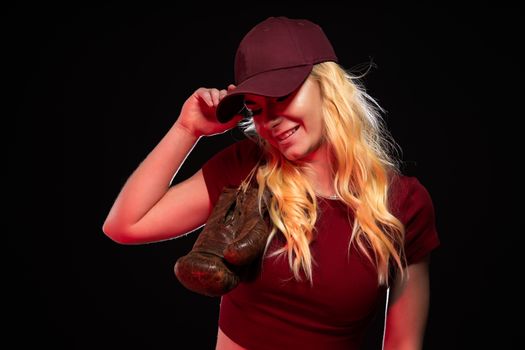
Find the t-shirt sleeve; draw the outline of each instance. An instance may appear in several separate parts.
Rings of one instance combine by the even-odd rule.
[[[202,171],[212,205],[214,207],[224,187],[238,187],[242,181],[249,173],[257,161],[260,154],[258,147],[251,139],[244,139],[226,147],[211,157],[202,167]]]
[[[408,265],[416,263],[420,261],[441,244],[437,233],[435,213],[432,199],[428,191],[420,182],[416,177],[406,176],[401,175],[393,178],[391,189],[392,210],[394,214],[405,226],[405,233],[404,248]]]
[[[403,215],[405,227],[405,251],[408,265],[419,262],[433,250],[439,246],[440,242],[436,227],[435,212],[432,200],[430,195],[426,188],[414,177],[407,177],[407,183],[406,196]]]

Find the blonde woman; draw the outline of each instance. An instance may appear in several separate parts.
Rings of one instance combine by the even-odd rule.
[[[429,302],[429,282],[428,267],[431,251],[439,246],[431,197],[423,185],[414,177],[404,176],[395,157],[395,145],[380,117],[381,109],[365,91],[357,79],[340,66],[331,44],[319,26],[307,20],[272,16],[258,24],[245,35],[238,48],[235,61],[235,85],[231,84],[227,89],[199,88],[187,99],[175,124],[127,181],[107,217],[103,230],[111,239],[123,244],[137,244],[164,240],[180,236],[199,228],[206,222],[224,186],[238,186],[254,168],[259,188],[268,188],[273,197],[268,208],[272,226],[261,261],[261,268],[255,279],[241,282],[237,287],[221,297],[217,349],[360,349],[365,333],[384,298],[388,297],[383,349],[422,349]],[[169,188],[170,181],[199,138],[222,133],[238,125],[248,137],[215,154],[190,178]]]

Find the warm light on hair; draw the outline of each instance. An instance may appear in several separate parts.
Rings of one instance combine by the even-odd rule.
[[[354,213],[355,221],[349,225],[352,229],[348,252],[353,243],[376,266],[379,285],[388,285],[391,267],[396,267],[403,278],[406,261],[404,250],[404,225],[390,212],[388,193],[389,185],[393,175],[399,174],[399,163],[395,157],[396,144],[385,126],[380,114],[383,110],[372,97],[368,95],[356,76],[346,71],[335,62],[324,62],[315,65],[309,77],[319,84],[323,102],[323,139],[327,144],[333,167],[334,191]],[[266,163],[260,166],[256,175],[259,186],[259,200],[267,185],[273,195],[269,210],[273,226],[266,244],[265,255],[272,239],[280,231],[286,240],[286,245],[269,256],[275,256],[287,253],[288,261],[296,279],[301,281],[300,272],[301,267],[312,285],[312,264],[316,264],[310,252],[309,245],[315,236],[315,226],[319,213],[315,191],[305,176],[309,165],[299,162],[292,162],[285,158],[281,152],[257,134],[252,119],[248,119],[239,124],[246,135],[257,142],[264,151]]]

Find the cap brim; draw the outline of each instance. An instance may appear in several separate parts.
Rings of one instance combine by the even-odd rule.
[[[312,70],[313,64],[270,71],[258,74],[246,80],[237,86],[236,89],[227,94],[221,101],[217,107],[216,114],[217,120],[222,123],[226,123],[236,115],[240,114],[244,101],[244,94],[250,94],[259,95],[267,97],[279,97],[284,96],[292,92],[304,82]]]

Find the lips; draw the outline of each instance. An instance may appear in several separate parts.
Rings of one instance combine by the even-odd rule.
[[[274,135],[274,138],[278,140],[281,140],[282,136],[286,134],[290,131],[295,129],[299,127],[299,125],[297,125],[293,127],[289,129],[288,129],[285,131],[276,135]]]
[[[277,139],[278,142],[281,143],[287,143],[295,134],[300,127],[299,125],[283,133],[281,133]]]

